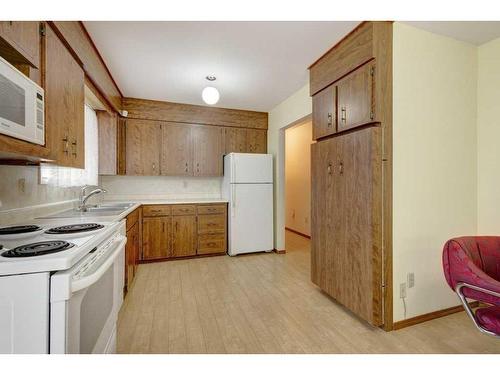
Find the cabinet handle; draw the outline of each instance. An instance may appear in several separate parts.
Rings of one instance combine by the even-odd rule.
[[[332,175],[332,164],[331,161],[328,165],[327,169],[328,173],[328,175]]]
[[[346,121],[346,107],[344,106],[342,107],[341,108],[341,121],[345,123]]]
[[[162,231],[164,234],[165,230],[165,224],[163,221],[162,226]]]
[[[72,155],[75,157],[77,156],[77,140],[75,139],[71,142],[73,149]]]
[[[69,154],[67,153],[69,153],[69,140],[67,135],[66,134],[62,140],[64,143],[63,153]]]
[[[154,163],[153,162],[152,167],[153,171],[157,170],[156,169],[156,164]]]
[[[340,175],[343,175],[343,162],[340,162],[339,165],[339,171]]]
[[[327,125],[328,123],[328,127],[331,127],[333,123],[333,118],[332,113],[329,112],[327,116],[328,121]]]
[[[188,172],[188,164],[186,161],[185,166],[185,172]]]

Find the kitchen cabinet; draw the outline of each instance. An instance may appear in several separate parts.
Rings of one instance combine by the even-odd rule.
[[[79,168],[84,168],[85,160],[84,145],[84,73],[82,69],[50,26],[47,25],[44,44],[45,48],[44,58],[45,74],[45,113],[46,139],[47,145],[50,150],[50,158],[55,160],[58,165]]]
[[[128,215],[126,219],[126,233],[127,241],[125,249],[125,291],[129,290],[134,280],[137,270],[141,249],[141,230],[142,222],[140,212],[140,207]]]
[[[198,218],[197,224],[198,242],[197,254],[201,255],[206,254],[226,253],[227,249],[227,205],[214,204],[212,205],[201,205],[197,206]]]
[[[236,153],[243,153],[247,152],[247,129],[243,128],[226,127],[224,130],[224,154],[228,154],[233,152]]]
[[[162,130],[161,165],[161,175],[184,176],[193,176],[193,153],[192,130],[192,125],[180,123],[162,123],[161,130]]]
[[[374,111],[375,107],[374,98],[374,76],[375,66],[374,62],[370,62],[357,69],[342,79],[337,83],[338,103],[339,113],[338,130],[341,131],[350,129],[373,122],[375,119],[375,115]]]
[[[252,153],[267,153],[267,130],[253,129],[247,129],[247,151],[245,152]]]
[[[382,222],[382,211],[381,186],[382,176],[380,139],[380,128],[372,127],[316,143],[312,145],[312,177],[314,182],[312,192],[312,242],[311,263],[312,281],[327,293],[356,314],[374,325],[382,324],[382,291],[381,234],[379,230]]]
[[[212,126],[192,126],[193,152],[193,162],[194,176],[223,176],[223,163],[222,130],[220,127]]]
[[[337,108],[336,104],[337,96],[337,88],[335,85],[331,85],[314,95],[312,100],[313,110],[313,139],[317,140],[317,139],[334,134],[337,130]]]
[[[143,233],[142,256],[142,260],[151,260],[168,258],[171,253],[171,245],[172,219],[169,215],[165,217],[143,217],[142,226]]]
[[[127,119],[126,124],[126,175],[147,175],[154,176],[160,174],[160,161],[161,139],[161,122],[144,120]]]
[[[36,21],[0,21],[0,50],[5,58],[10,62],[14,64],[28,64],[35,68],[39,68],[40,64],[40,22]]]
[[[114,175],[118,174],[118,116],[117,114],[104,111],[97,111],[99,150],[98,148],[99,156],[98,160],[99,166],[99,175]]]
[[[196,255],[196,221],[197,219],[195,215],[178,215],[172,216],[172,244],[170,257],[180,257]]]

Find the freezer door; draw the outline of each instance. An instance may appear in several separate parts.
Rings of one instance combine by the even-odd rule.
[[[231,192],[229,212],[229,244],[228,251],[229,255],[237,255],[237,254],[272,250],[274,246],[273,241],[273,184],[231,184]]]
[[[225,163],[225,169],[224,174],[228,173],[229,183],[273,183],[273,160],[271,154],[259,154],[237,153],[231,153],[225,157],[229,159]]]

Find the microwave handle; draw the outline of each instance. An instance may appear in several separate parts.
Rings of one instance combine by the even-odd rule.
[[[113,264],[115,260],[123,249],[127,241],[127,238],[123,236],[118,237],[121,238],[118,244],[115,248],[113,252],[99,268],[93,273],[75,281],[71,285],[71,292],[73,293],[86,288],[98,281],[101,277],[109,268]]]

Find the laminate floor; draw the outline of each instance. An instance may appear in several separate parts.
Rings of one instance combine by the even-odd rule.
[[[254,254],[235,257],[221,256],[140,265],[136,279],[124,302],[119,318],[117,348],[119,353],[500,353],[500,340],[479,333],[463,312],[392,332],[386,332],[363,323],[319,290],[310,280],[309,240],[287,231],[286,238],[287,252],[285,256],[273,253]]]

